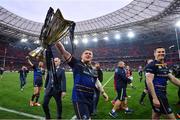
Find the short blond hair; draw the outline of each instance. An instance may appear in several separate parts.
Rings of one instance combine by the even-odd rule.
[[[126,64],[122,61],[119,61],[118,64],[118,66],[124,64]]]

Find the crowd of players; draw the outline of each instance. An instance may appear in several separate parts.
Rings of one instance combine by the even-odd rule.
[[[97,107],[100,93],[105,99],[105,101],[108,101],[108,96],[100,83],[103,81],[103,73],[100,67],[100,63],[92,64],[93,52],[89,49],[84,50],[81,55],[81,59],[79,60],[72,56],[69,52],[65,50],[64,46],[60,42],[55,45],[57,49],[62,56],[68,63],[68,64],[72,69],[74,82],[72,94],[72,101],[77,119],[90,119],[92,115],[97,114]],[[145,88],[140,97],[139,103],[143,105],[144,104],[143,100],[147,93],[148,94],[152,107],[152,119],[160,119],[161,114],[165,115],[166,118],[171,119],[176,119],[169,105],[166,95],[167,81],[168,79],[173,83],[178,86],[180,86],[180,81],[176,77],[179,77],[179,66],[172,66],[171,72],[164,61],[165,55],[165,49],[161,47],[154,49],[155,60],[147,60],[147,64],[144,68],[140,65],[138,70],[140,83],[143,79],[143,70],[145,77]],[[66,81],[65,70],[59,66],[61,63],[59,58],[55,58],[54,63],[56,67],[56,74],[59,81],[54,81],[52,74],[53,73],[47,72],[46,76],[44,101],[42,106],[44,111],[46,119],[51,119],[48,105],[51,97],[55,98],[57,106],[57,119],[61,119],[62,107],[62,99],[66,93]],[[129,109],[127,99],[126,89],[128,84],[134,89],[136,88],[133,84],[133,78],[132,71],[129,66],[125,66],[125,64],[123,61],[119,61],[114,74],[114,87],[116,91],[117,95],[113,101],[112,100],[113,107],[109,114],[113,119],[118,117],[117,110],[121,109],[125,110],[125,113],[129,114],[133,113],[133,109]],[[45,75],[45,70],[43,67],[43,62],[40,61],[38,67],[31,62],[29,57],[26,57],[27,61],[32,67],[34,71],[34,82],[33,80],[34,89],[33,94],[30,101],[30,106],[41,106],[41,105],[38,101],[40,93],[42,87],[43,75]],[[20,78],[20,89],[22,92],[26,83],[26,78],[29,71],[26,66],[22,66],[21,70],[19,70]],[[1,80],[3,73],[4,69],[0,67]],[[175,73],[175,78],[171,73]],[[178,94],[180,98],[180,89]],[[176,117],[180,117],[178,113]]]

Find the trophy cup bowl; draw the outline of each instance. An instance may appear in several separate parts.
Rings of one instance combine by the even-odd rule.
[[[42,46],[45,48],[49,47],[47,46],[51,46],[53,45],[57,42],[61,40],[69,33],[69,29],[75,24],[73,21],[65,20],[62,15],[59,9],[57,9],[56,13],[52,15],[47,15],[46,17],[50,16],[50,18],[45,19],[45,23],[49,23],[48,24],[44,24],[44,25],[41,31],[40,39],[42,43]]]
[[[42,27],[40,37],[39,36],[41,46],[30,52],[29,55],[32,57],[43,59],[45,55],[43,55],[45,50],[49,47],[53,46],[56,43],[64,38],[68,33],[73,35],[70,36],[72,36],[74,35],[74,31],[75,23],[72,21],[66,20],[62,15],[62,14],[58,8],[55,14],[53,8],[50,7],[47,13],[45,21],[43,26]],[[70,32],[72,33],[69,33]]]

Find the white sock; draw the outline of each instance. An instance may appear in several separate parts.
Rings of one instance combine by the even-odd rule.
[[[113,108],[112,110],[113,114],[115,111]]]
[[[127,111],[130,109],[128,107],[124,109]]]

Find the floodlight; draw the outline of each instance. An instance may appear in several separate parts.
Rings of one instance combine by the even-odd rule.
[[[21,42],[27,42],[28,39],[24,38],[23,39],[22,37]]]
[[[107,41],[108,40],[110,39],[106,36],[107,37],[102,38]]]
[[[134,32],[130,31],[129,31],[127,35],[129,38],[133,38],[135,36]]]
[[[64,44],[67,45],[68,43],[68,41],[65,41]]]
[[[99,40],[97,38],[93,38],[93,41],[96,42]]]
[[[115,34],[114,38],[118,40],[118,38],[119,40],[121,36],[119,35],[121,34]]]
[[[78,40],[76,38],[74,41],[75,46],[76,45],[78,44]]]
[[[87,38],[83,38],[82,41],[85,45],[86,44],[88,43],[88,39]]]
[[[175,25],[176,27],[180,27],[180,20],[178,21],[177,21]]]
[[[39,44],[40,42],[41,41],[37,40],[33,42],[36,44]]]

